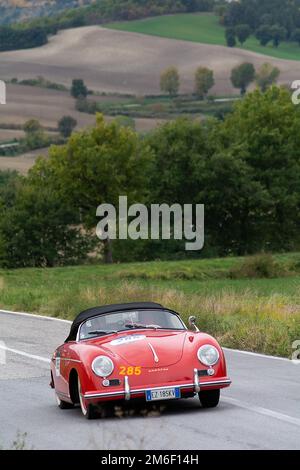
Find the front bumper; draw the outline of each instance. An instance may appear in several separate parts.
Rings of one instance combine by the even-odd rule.
[[[131,388],[128,376],[125,376],[124,384],[124,388],[119,390],[101,392],[97,391],[93,392],[88,392],[83,395],[84,400],[114,400],[123,399],[128,400],[136,398],[145,397],[146,392],[152,390],[160,390],[164,389],[178,388],[185,394],[193,393],[195,394],[204,389],[210,389],[223,388],[227,387],[231,384],[231,380],[227,377],[219,378],[211,378],[208,380],[203,380],[198,376],[198,372],[195,368],[193,375],[194,379],[193,382],[187,383],[183,383],[177,382],[175,383],[151,387]]]

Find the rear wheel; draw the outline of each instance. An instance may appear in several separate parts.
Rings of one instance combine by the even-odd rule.
[[[204,390],[199,392],[199,397],[201,404],[203,408],[212,408],[217,406],[219,402],[220,396],[220,389],[216,389],[218,390]]]
[[[78,388],[80,405],[82,413],[86,419],[93,419],[95,416],[95,410],[93,405],[92,404],[88,404],[82,395],[81,385],[79,377],[78,378]]]
[[[58,393],[55,393],[56,401],[59,408],[63,410],[66,409],[71,409],[75,406],[74,405],[68,402],[61,400],[57,394]]]

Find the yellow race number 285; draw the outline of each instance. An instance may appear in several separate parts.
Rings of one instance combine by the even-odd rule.
[[[128,366],[120,366],[120,369],[119,374],[122,375],[129,375],[127,376],[134,375],[141,375],[141,366],[134,366],[136,367],[131,366],[127,367]]]

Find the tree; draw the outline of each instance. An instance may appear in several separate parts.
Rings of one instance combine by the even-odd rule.
[[[28,134],[33,134],[41,131],[42,129],[40,122],[36,119],[30,119],[25,122],[23,128],[25,133]]]
[[[154,159],[152,168],[150,181],[151,193],[151,201],[172,204],[175,202],[182,204],[193,201],[198,191],[196,180],[194,178],[194,164],[197,157],[206,153],[206,138],[204,130],[204,126],[200,123],[186,118],[180,118],[173,121],[171,121],[156,129],[147,137],[147,142],[150,146],[154,154]],[[186,181],[190,190],[187,191]]]
[[[300,28],[297,28],[293,31],[291,39],[296,42],[297,42],[300,47]]]
[[[18,189],[22,182],[23,178],[17,171],[13,170],[2,170],[0,173],[0,206],[3,205],[7,208],[13,206],[15,201],[15,197]]]
[[[199,67],[196,71],[195,76],[195,94],[201,98],[202,99],[206,96],[208,92],[214,85],[214,76],[213,71],[207,68],[203,67]]]
[[[50,267],[58,265],[82,262],[93,245],[87,234],[83,235],[79,227],[73,225],[76,220],[73,210],[67,207],[57,195],[46,185],[41,184],[36,185],[28,178],[18,185],[12,206],[0,206],[0,266],[13,268],[24,267]]]
[[[224,122],[220,124],[220,155],[233,151],[248,165],[248,174],[259,186],[257,193],[253,192],[253,199],[259,198],[260,209],[256,213],[255,229],[251,222],[252,234],[249,239],[247,227],[251,214],[251,210],[240,219],[240,223],[246,225],[243,231],[248,246],[243,245],[243,236],[239,237],[242,251],[252,252],[268,248],[273,250],[292,249],[296,247],[299,242],[300,198],[300,165],[299,158],[300,136],[298,130],[300,126],[300,117],[299,110],[292,104],[289,91],[272,85],[264,94],[259,89],[247,94],[245,98],[237,103],[233,112],[225,118]],[[250,196],[249,202],[253,205],[253,200]]]
[[[142,202],[148,192],[148,174],[152,159],[152,154],[149,148],[136,132],[128,127],[119,126],[116,122],[106,123],[102,115],[98,114],[95,127],[74,133],[65,145],[50,148],[48,159],[39,160],[30,172],[42,184],[48,184],[53,187],[53,192],[57,192],[65,204],[76,209],[82,223],[87,230],[95,229],[99,221],[96,215],[96,208],[103,203],[109,203],[117,208],[119,203],[119,196],[127,195],[128,203]],[[106,262],[112,262],[112,245],[107,239],[104,244]]]
[[[259,22],[263,25],[272,25],[273,19],[271,14],[267,13],[266,13],[261,16],[261,21]]]
[[[73,79],[72,81],[71,94],[74,98],[85,97],[87,96],[88,92],[88,90],[82,79]]]
[[[225,25],[232,26],[242,23],[244,14],[243,11],[243,5],[239,2],[232,2],[227,5],[225,16]]]
[[[256,30],[255,35],[255,36],[259,41],[262,46],[266,46],[273,38],[272,27],[269,25],[262,25]]]
[[[236,43],[236,36],[235,29],[230,27],[225,30],[225,34],[226,42],[228,47],[235,47]]]
[[[61,135],[66,138],[70,136],[75,128],[77,124],[77,121],[71,116],[64,116],[59,120],[58,124],[58,128]]]
[[[258,229],[261,225],[270,203],[262,185],[253,178],[250,168],[245,159],[245,147],[241,142],[238,149],[233,147],[216,149],[199,168],[195,172],[199,182],[198,186],[199,190],[197,201],[205,201],[205,221],[206,243],[220,255],[224,256],[233,253],[240,255],[255,250],[260,246],[262,234]]]
[[[34,27],[18,28],[7,26],[0,26],[0,51],[14,50],[19,49],[31,48],[41,46],[48,42],[46,31],[38,27]]]
[[[253,82],[255,78],[255,69],[253,65],[253,64],[245,62],[238,66],[232,69],[231,76],[231,81],[234,87],[240,89],[241,96],[242,95],[244,95],[249,84]]]
[[[179,73],[176,67],[170,67],[168,68],[162,72],[160,79],[160,87],[162,92],[167,93],[171,96],[174,96],[178,94],[178,92],[180,84],[180,80]]]
[[[287,34],[287,30],[283,27],[278,25],[273,25],[271,28],[271,29],[273,44],[274,47],[278,47],[280,43],[280,41],[285,39]]]
[[[262,91],[266,91],[267,88],[271,85],[277,82],[277,80],[280,74],[280,70],[276,67],[274,67],[270,64],[268,63],[264,63],[259,69],[256,74],[256,81],[257,85],[261,88]]]
[[[235,31],[237,37],[241,45],[243,45],[246,40],[248,39],[251,34],[251,28],[246,24],[241,24],[236,26]]]
[[[32,149],[41,148],[45,146],[49,145],[49,138],[45,133],[39,121],[35,119],[31,119],[26,121],[23,127],[25,133],[25,137],[24,141],[26,149]]]
[[[215,5],[213,12],[216,13],[214,14],[220,17],[220,21],[219,19],[220,24],[223,24],[224,22],[224,16],[226,12],[227,7],[224,4],[218,5],[219,4]]]

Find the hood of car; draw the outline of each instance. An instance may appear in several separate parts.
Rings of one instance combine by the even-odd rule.
[[[148,367],[152,367],[156,366],[163,367],[173,365],[180,361],[182,357],[187,332],[182,330],[178,331],[170,330],[159,331],[155,330],[142,330],[131,332],[122,332],[117,335],[111,336],[105,341],[99,341],[99,347],[102,351],[118,357],[127,363],[133,366]]]

